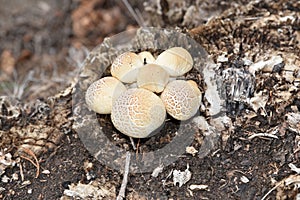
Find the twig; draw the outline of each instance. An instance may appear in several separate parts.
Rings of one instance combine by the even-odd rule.
[[[36,167],[37,167],[36,163],[32,160],[29,158],[25,156],[23,156],[21,155],[20,157],[28,161],[34,165]]]
[[[124,174],[120,190],[118,195],[116,199],[119,200],[123,200],[124,197],[125,199],[125,192],[128,180],[129,169],[130,163],[130,156],[131,156],[130,152],[126,152],[126,156],[125,167]]]
[[[139,9],[135,9],[135,12],[140,20],[142,25],[145,26],[145,22],[142,16],[142,14]]]
[[[288,165],[292,171],[297,172],[295,173],[300,174],[300,168],[296,167],[293,163],[292,163],[288,164]]]
[[[139,151],[140,140],[139,138],[136,146],[136,159],[138,159]]]
[[[261,200],[263,200],[273,191],[283,183],[281,180],[279,183],[272,188],[263,196]]]
[[[19,163],[19,166],[21,179],[22,183],[24,181],[24,177],[23,168],[21,163]]]
[[[299,184],[300,182],[300,176],[298,175],[290,175],[289,177],[285,178],[277,183],[274,187],[269,190],[262,198],[261,200],[267,199],[265,198],[273,191],[281,185],[284,184],[282,185],[288,186],[292,184]]]
[[[36,176],[35,178],[39,178],[38,177],[40,173],[40,166],[37,158],[33,152],[29,149],[23,147],[22,150],[27,154],[33,157],[35,161],[35,162],[33,161],[29,158],[21,155],[20,157],[27,160],[33,164],[37,169]]]
[[[168,178],[172,175],[173,171],[173,168],[171,171],[163,181],[162,179],[163,187],[164,187]]]
[[[278,139],[278,137],[276,135],[267,133],[257,133],[255,134],[254,134],[248,137],[248,139],[252,139],[256,137],[268,137]]]
[[[129,11],[130,13],[134,18],[140,27],[144,27],[145,26],[143,22],[143,20],[144,19],[138,18],[142,16],[138,16],[136,12],[135,12],[130,4],[127,0],[122,0],[125,5]]]
[[[131,142],[131,144],[133,148],[133,150],[136,150],[137,149],[135,145],[135,143],[132,137],[129,137]]]

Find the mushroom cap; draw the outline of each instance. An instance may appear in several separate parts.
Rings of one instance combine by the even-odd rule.
[[[122,133],[128,136],[136,138],[144,138],[149,136],[163,124],[166,117],[166,110],[164,105],[161,99],[155,94],[145,89],[141,88],[132,88],[123,93],[119,97],[113,104],[111,115],[112,121],[116,129],[117,129]]]
[[[140,56],[144,64],[154,63],[155,61],[155,59],[152,54],[148,51],[145,51],[141,52],[137,55]]]
[[[174,118],[178,120],[187,120],[194,116],[197,112],[200,106],[201,98],[201,93],[197,86],[197,85],[194,81],[176,80],[167,84],[167,85],[161,95],[161,98],[165,106],[168,113],[169,114]]]
[[[92,83],[88,88],[85,95],[85,99],[87,104],[90,109],[97,113],[102,114],[109,114],[111,113],[112,105],[113,101],[119,97],[122,93],[126,91],[126,87],[117,79],[113,77],[104,77]]]
[[[187,80],[187,82],[194,90],[197,95],[200,96],[201,99],[201,94],[202,94],[198,87],[197,83],[195,81],[191,80]],[[199,102],[201,100],[200,98]]]
[[[142,88],[147,89],[153,92],[159,93],[163,91],[165,87],[169,80],[169,75],[163,68],[158,65],[154,64],[146,64],[144,67],[140,68],[137,77],[137,84],[139,88]]]
[[[189,52],[183,48],[181,47],[173,47],[162,52],[157,58],[155,62],[157,64],[163,67],[170,75],[171,76],[181,76],[191,70],[193,65],[193,59]]]
[[[132,83],[136,81],[136,80],[138,69],[139,68],[143,66],[143,62],[142,58],[135,53],[131,52],[125,52],[118,56],[114,61],[111,66],[111,72],[112,76],[116,77],[116,78],[125,83]]]

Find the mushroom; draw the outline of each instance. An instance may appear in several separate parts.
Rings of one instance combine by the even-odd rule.
[[[159,65],[153,64],[146,64],[145,66],[140,69],[139,70],[137,77],[137,83],[138,87],[150,90],[150,91],[158,93],[162,92],[168,82],[169,78],[169,74],[161,67]]]
[[[101,114],[110,114],[111,112],[112,106],[112,102],[124,92],[126,91],[126,87],[117,79],[113,77],[105,77],[96,81],[89,86],[86,92],[85,97],[86,102],[89,108],[95,112]]]
[[[164,105],[161,99],[154,93],[142,88],[133,88],[129,89],[120,95],[119,98],[114,101],[111,114],[111,119],[116,129],[122,133],[128,136],[136,138],[144,138],[154,134],[155,130],[162,126],[166,117],[166,110]]]
[[[163,67],[170,75],[171,76],[180,76],[186,73],[191,70],[193,65],[193,61],[192,57],[188,51],[181,47],[173,47],[162,52],[157,58],[155,62],[157,64]]]
[[[118,56],[114,61],[111,66],[111,72],[112,76],[116,77],[116,78],[125,83],[132,83],[136,81],[136,80],[138,69],[139,68],[143,66],[143,62],[142,58],[135,53],[131,52],[125,52]]]
[[[145,51],[141,52],[137,55],[140,56],[143,61],[144,64],[154,63],[155,61],[155,59],[152,54],[148,51]]]
[[[187,120],[194,116],[197,112],[200,106],[201,98],[201,93],[197,86],[195,82],[191,80],[187,81],[183,80],[176,80],[167,84],[167,85],[161,95],[161,98],[166,108],[168,114],[169,114],[174,118],[178,120]]]

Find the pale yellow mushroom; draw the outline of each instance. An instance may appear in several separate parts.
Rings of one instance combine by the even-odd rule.
[[[140,67],[137,77],[137,84],[139,88],[142,88],[147,89],[153,92],[159,93],[163,91],[165,87],[169,80],[169,75],[163,68],[158,65],[154,64],[148,64],[141,68]]]
[[[142,67],[143,67],[143,62],[142,58],[135,53],[131,52],[125,52],[118,56],[114,61],[111,66],[111,72],[112,76],[116,77],[116,78],[125,83],[132,83],[136,81],[137,73],[139,68]]]
[[[166,110],[164,105],[161,99],[155,94],[145,89],[139,88],[132,88],[123,93],[116,101],[114,101],[111,114],[111,118],[115,128],[125,135],[136,138],[144,138],[149,136],[156,130],[163,125],[164,121],[166,117]]]
[[[197,112],[199,110],[201,99],[201,93],[197,86],[195,82],[191,80],[187,81],[183,80],[176,80],[169,83],[168,83],[161,95],[161,98],[166,108],[168,114],[169,114],[174,118],[178,120],[187,120],[194,116]]]
[[[155,61],[155,59],[152,54],[148,51],[145,51],[141,52],[137,55],[140,56],[143,61],[144,64],[148,64],[156,62]]]
[[[194,90],[197,95],[201,97],[201,93],[196,82],[192,80],[187,80],[187,83],[190,84],[190,85]]]
[[[173,47],[162,52],[157,58],[155,62],[157,64],[163,67],[170,75],[171,76],[181,76],[191,70],[193,65],[193,61],[192,57],[188,51],[181,47]]]
[[[112,102],[119,97],[122,93],[126,91],[126,87],[117,79],[113,77],[105,77],[96,81],[89,86],[85,95],[85,99],[87,104],[90,109],[97,113],[102,114],[110,114],[111,112],[112,106]]]

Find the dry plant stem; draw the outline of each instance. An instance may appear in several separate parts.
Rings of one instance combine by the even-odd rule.
[[[35,162],[33,161],[29,158],[24,156],[19,156],[22,158],[27,160],[33,164],[37,169],[36,176],[35,178],[39,178],[38,177],[40,173],[40,166],[37,158],[33,152],[29,149],[25,148],[22,148],[23,151],[34,158]]]
[[[125,198],[125,192],[128,180],[129,169],[130,163],[130,156],[131,156],[130,152],[126,152],[126,156],[125,167],[124,174],[120,190],[118,195],[116,199],[119,200],[123,200],[121,199]]]
[[[134,141],[132,137],[129,137],[131,142],[131,144],[133,148],[133,150],[136,150],[137,148]]]
[[[142,19],[140,14],[139,16],[137,15],[141,13],[139,13],[137,14],[134,10],[130,4],[127,0],[122,0],[125,5],[129,11],[130,13],[134,18],[140,27],[146,26],[145,25],[143,18]]]
[[[146,26],[145,23],[144,19],[140,10],[138,9],[134,9],[136,14],[142,25],[142,26]]]
[[[139,138],[136,146],[136,159],[138,159],[139,155],[139,148],[140,144],[140,140]]]
[[[248,137],[249,140],[250,138],[250,140],[256,137],[268,137],[278,139],[278,137],[276,135],[267,133],[256,133],[258,134],[254,134]]]
[[[172,175],[173,171],[173,168],[170,173],[169,173],[165,179],[166,180],[161,181],[163,182],[163,186],[165,186],[167,179]]]
[[[278,187],[285,182],[281,181],[276,185],[263,196],[261,200],[267,199],[266,198],[267,196]]]
[[[280,181],[263,196],[261,200],[262,200],[266,199],[269,194],[281,185],[283,184],[287,186],[292,185],[290,184],[294,184],[296,187],[300,182],[300,176],[298,175],[290,175],[289,177],[285,178],[284,179]]]
[[[21,164],[21,162],[19,166],[20,171],[21,181],[23,182],[24,181],[24,177],[23,168]]]

